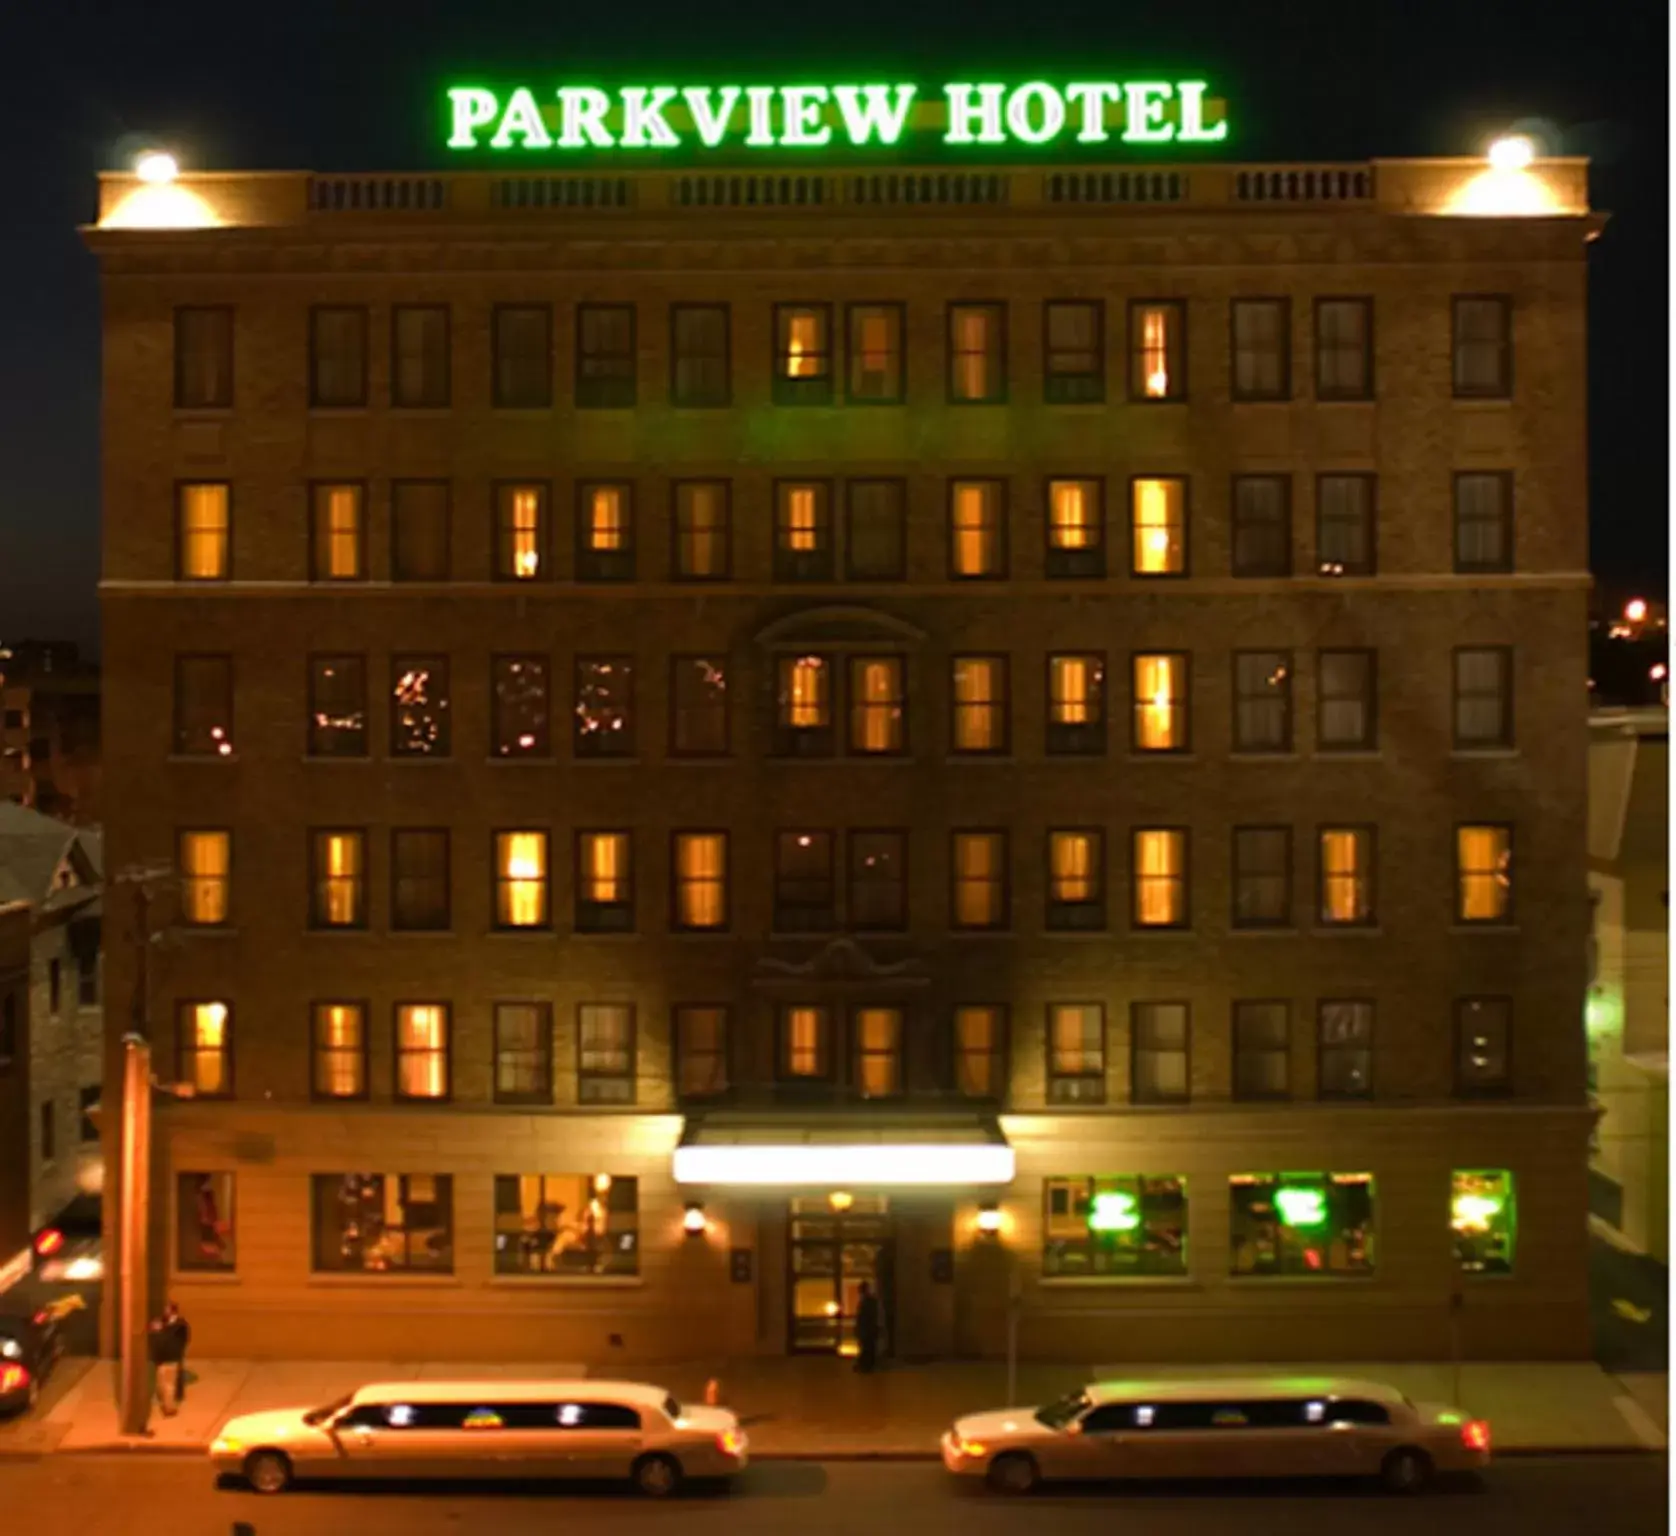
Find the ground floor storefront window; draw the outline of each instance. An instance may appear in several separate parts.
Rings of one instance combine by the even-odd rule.
[[[1230,1269],[1233,1276],[1299,1276],[1368,1274],[1374,1270],[1374,1178],[1367,1173],[1288,1172],[1234,1175],[1230,1180]]]
[[[176,1208],[176,1267],[183,1271],[231,1271],[236,1267],[234,1235],[234,1175],[230,1173],[204,1173],[184,1172],[177,1175]]]
[[[1185,1179],[1175,1175],[1112,1175],[1052,1178],[1044,1181],[1043,1270],[1048,1277],[1147,1275],[1180,1275],[1186,1273],[1187,1196]]]
[[[497,1274],[632,1275],[639,1274],[638,1183],[636,1178],[599,1173],[570,1175],[504,1175],[495,1177],[494,1263]]]
[[[1465,1273],[1510,1274],[1513,1270],[1516,1223],[1516,1208],[1513,1174],[1506,1170],[1455,1170],[1452,1181],[1451,1222],[1457,1268]]]
[[[449,1175],[387,1174],[317,1174],[313,1179],[315,1251],[313,1264],[317,1272],[418,1272],[447,1273],[453,1270],[453,1220],[452,1179]]]

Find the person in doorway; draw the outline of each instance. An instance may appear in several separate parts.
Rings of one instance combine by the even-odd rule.
[[[165,1416],[173,1416],[178,1412],[183,1390],[186,1351],[190,1338],[190,1328],[175,1301],[169,1300],[159,1315],[149,1323],[150,1356],[155,1369],[155,1390],[160,1409]]]
[[[858,1353],[855,1369],[861,1373],[872,1373],[876,1366],[880,1325],[880,1303],[870,1281],[863,1281],[860,1286],[855,1322]]]

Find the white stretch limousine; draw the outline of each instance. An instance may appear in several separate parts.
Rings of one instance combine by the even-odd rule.
[[[648,1497],[668,1496],[687,1478],[729,1478],[743,1470],[747,1460],[747,1440],[732,1411],[682,1404],[662,1388],[628,1381],[412,1381],[368,1385],[322,1408],[277,1410],[232,1418],[222,1427],[209,1452],[217,1471],[242,1475],[260,1493],[280,1492],[295,1479],[334,1478],[472,1479],[477,1478],[568,1478],[629,1479]]]
[[[1045,1407],[997,1410],[961,1418],[946,1432],[942,1444],[943,1463],[953,1474],[983,1476],[997,1492],[1027,1493],[1042,1479],[1174,1478],[1296,1476],[1379,1476],[1392,1491],[1414,1492],[1436,1472],[1469,1472],[1488,1465],[1490,1426],[1450,1407],[1416,1404],[1388,1385],[1345,1379],[1257,1377],[1245,1379],[1097,1383]]]

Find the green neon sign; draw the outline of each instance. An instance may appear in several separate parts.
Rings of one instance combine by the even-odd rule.
[[[1022,83],[952,82],[924,94],[912,83],[741,85],[518,86],[507,89],[462,84],[448,88],[448,148],[541,154],[592,149],[653,150],[792,147],[803,148],[894,146],[912,128],[950,145],[1155,144],[1214,144],[1226,140],[1229,126],[1219,103],[1207,99],[1203,80],[1077,81],[1061,84],[1035,79]]]
[[[1274,1204],[1284,1225],[1295,1228],[1309,1228],[1323,1225],[1327,1218],[1325,1194],[1321,1189],[1293,1186],[1284,1186],[1274,1191]]]
[[[1087,1224],[1090,1232],[1129,1232],[1139,1227],[1141,1218],[1135,1195],[1122,1191],[1105,1191],[1094,1195],[1087,1218]]]

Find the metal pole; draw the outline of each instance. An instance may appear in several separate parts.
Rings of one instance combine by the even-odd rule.
[[[1022,1296],[1022,1284],[1016,1253],[1009,1249],[1007,1320],[1007,1402],[1009,1406],[1017,1402],[1018,1335]]]
[[[1451,1292],[1450,1303],[1450,1322],[1452,1373],[1452,1406],[1462,1407],[1461,1375],[1462,1369],[1462,1328],[1464,1304],[1464,1294],[1457,1278]]]
[[[150,1400],[146,1353],[146,1321],[147,1233],[149,1216],[150,1048],[145,1041],[131,1034],[124,1041],[121,1141],[122,1160],[120,1222],[121,1244],[119,1334],[121,1423],[124,1434],[144,1434],[148,1424]]]

